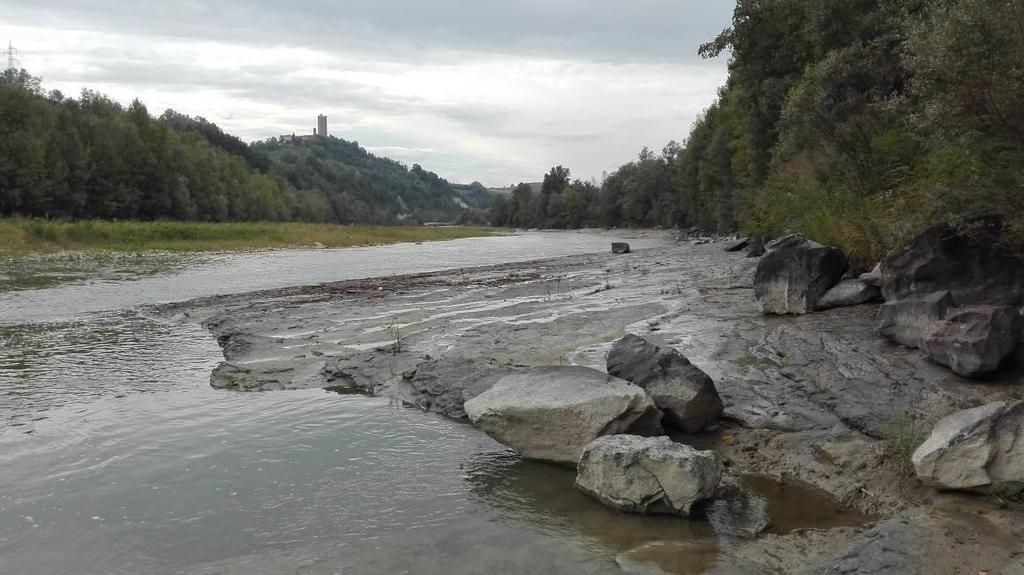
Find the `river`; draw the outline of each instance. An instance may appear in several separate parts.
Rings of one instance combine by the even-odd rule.
[[[211,389],[208,376],[222,356],[212,337],[198,325],[162,322],[137,312],[139,306],[215,294],[604,251],[612,237],[603,233],[526,233],[513,236],[339,250],[301,250],[61,262],[43,261],[0,270],[0,573],[35,574],[206,573],[367,573],[620,572],[630,549],[665,540],[693,547],[686,571],[710,564],[723,537],[706,522],[616,515],[573,490],[570,471],[524,460],[469,426],[375,398],[321,391],[242,393]],[[768,485],[773,505],[789,499],[813,500],[814,493]],[[632,239],[633,248],[664,246],[664,239]]]

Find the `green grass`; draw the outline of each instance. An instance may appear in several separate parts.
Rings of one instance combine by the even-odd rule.
[[[884,435],[887,453],[891,459],[897,463],[900,473],[905,477],[909,478],[914,476],[914,469],[911,459],[913,454],[927,438],[929,433],[919,421],[910,415],[901,414],[896,416],[886,429]]]
[[[183,252],[218,251],[316,246],[343,247],[444,240],[495,235],[502,233],[495,229],[481,227],[351,226],[303,223],[206,223],[167,221],[83,221],[75,222],[35,219],[0,219],[0,257],[17,257],[66,251],[97,253],[160,251]]]

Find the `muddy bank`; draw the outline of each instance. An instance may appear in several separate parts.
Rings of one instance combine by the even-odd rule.
[[[576,256],[554,260],[348,282],[205,299],[152,310],[162,316],[204,322],[222,344],[226,361],[210,376],[214,387],[239,390],[278,390],[316,387],[385,395],[454,417],[462,417],[461,403],[499,374],[531,366],[580,365],[603,370],[609,347],[626,332],[677,348],[714,379],[725,405],[725,419],[717,430],[679,440],[718,450],[734,473],[752,473],[809,484],[824,491],[849,508],[879,519],[869,525],[770,534],[732,546],[701,568],[721,572],[779,572],[846,573],[963,572],[1024,573],[1024,508],[999,498],[935,493],[918,485],[908,468],[909,453],[938,419],[951,412],[992,401],[1024,398],[1024,375],[1019,362],[982,381],[964,380],[913,351],[893,345],[875,333],[875,305],[844,308],[798,317],[763,317],[753,295],[752,278],[756,260],[725,252],[721,243],[635,251],[631,254]],[[635,549],[619,563],[628,570],[634,557],[657,556],[649,561],[671,571],[679,542]],[[446,385],[453,380],[467,381],[464,387]]]

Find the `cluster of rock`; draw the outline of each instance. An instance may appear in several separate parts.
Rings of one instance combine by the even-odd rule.
[[[933,227],[882,260],[872,271],[854,278],[846,277],[849,265],[841,251],[793,234],[772,243],[756,269],[754,292],[765,314],[804,314],[823,309],[861,304],[885,298],[878,312],[878,333],[905,347],[919,349],[932,360],[965,377],[979,377],[997,370],[1020,346],[1024,332],[1024,258],[1003,245],[999,220],[986,219],[960,230],[943,224]],[[918,478],[937,489],[1024,491],[1024,402],[997,402],[949,415],[935,426],[931,435],[912,457]],[[736,243],[728,249],[735,252],[746,247]]]
[[[759,262],[754,279],[755,295],[765,313],[774,315],[803,314],[830,308],[858,305],[880,299],[881,289],[867,278],[853,278],[843,279],[849,268],[848,260],[840,250],[817,243],[801,235],[797,234],[784,237],[767,245],[768,251]]]
[[[1024,259],[1002,245],[998,223],[990,222],[978,229],[965,233],[944,225],[931,228],[908,244],[886,257],[878,266],[882,290],[887,302],[879,312],[880,332],[901,345],[920,349],[933,360],[966,377],[975,377],[995,371],[1019,346],[1024,328],[1020,307],[1024,302]]]
[[[608,356],[608,374],[585,367],[538,367],[502,377],[488,389],[465,401],[463,409],[473,424],[526,458],[578,466],[577,487],[605,504],[624,511],[688,515],[695,504],[713,496],[723,475],[722,461],[716,453],[698,451],[665,437],[664,424],[694,433],[712,425],[722,412],[722,402],[710,378],[675,349],[660,347],[630,334],[615,344]]]
[[[766,314],[803,314],[831,308],[858,305],[884,298],[887,302],[879,309],[879,332],[899,344],[921,350],[933,360],[966,377],[975,377],[995,371],[1019,346],[1024,328],[1020,307],[1024,302],[1024,259],[1002,246],[996,230],[984,228],[982,234],[971,234],[942,225],[928,230],[905,246],[886,257],[872,272],[844,279],[850,265],[843,253],[835,248],[819,244],[799,235],[787,236],[769,244],[769,252],[759,261],[754,280],[755,295]]]

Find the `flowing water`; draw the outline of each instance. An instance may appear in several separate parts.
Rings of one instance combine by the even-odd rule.
[[[305,250],[202,256],[168,256],[100,262],[38,263],[0,270],[0,574],[214,573],[376,573],[613,572],[659,564],[674,571],[699,572],[737,535],[729,529],[739,515],[764,515],[793,506],[814,510],[810,517],[772,522],[775,530],[845,522],[840,509],[806,487],[759,484],[752,510],[711,510],[711,522],[615,515],[574,490],[570,471],[524,460],[469,426],[374,398],[315,391],[244,393],[212,390],[208,374],[222,356],[211,336],[197,325],[163,323],[135,312],[136,306],[214,294],[607,250],[608,235],[535,233],[509,237],[343,250]],[[658,544],[689,545],[687,564],[664,560]],[[634,247],[660,245],[660,240],[633,240]]]

